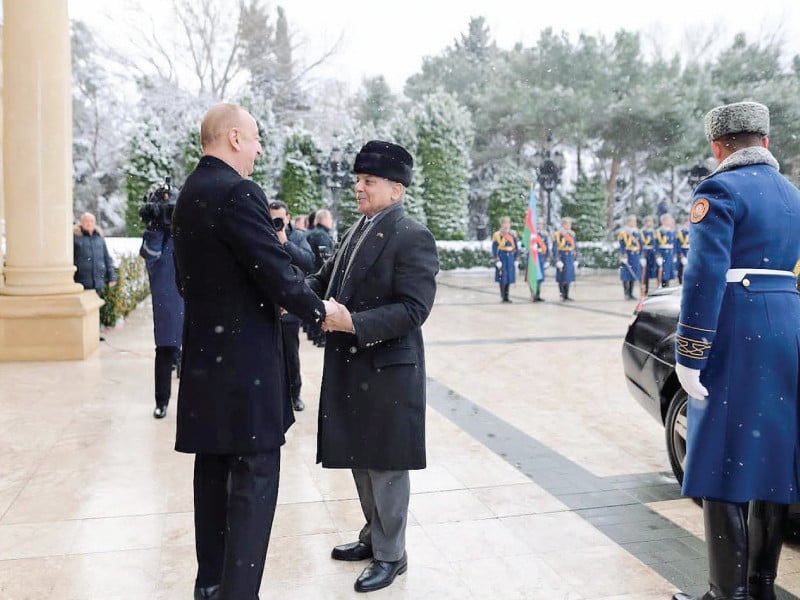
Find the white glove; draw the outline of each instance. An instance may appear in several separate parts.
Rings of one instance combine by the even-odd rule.
[[[663,257],[659,256],[657,257],[656,258],[656,263],[658,266],[662,266],[664,262],[664,261]]]
[[[625,256],[621,256],[620,259],[620,263],[623,264],[627,265],[628,263],[629,262],[627,257]]]
[[[501,261],[497,261],[495,264],[496,268],[498,269],[502,269],[502,263]]]
[[[559,260],[556,262],[556,266],[558,270],[560,270],[564,268],[564,263],[560,260]]]
[[[705,399],[708,395],[708,390],[704,387],[700,381],[700,375],[701,371],[697,369],[692,369],[676,362],[675,370],[680,383],[689,396],[698,399]]]
[[[681,257],[681,263],[684,267],[687,266],[688,262],[688,258],[686,257]]]
[[[639,262],[642,267],[646,267],[647,265],[647,259],[645,258],[640,258]]]

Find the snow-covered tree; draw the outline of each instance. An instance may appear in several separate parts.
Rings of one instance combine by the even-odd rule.
[[[423,195],[427,225],[437,239],[465,239],[467,231],[468,201],[468,187],[470,168],[470,151],[473,135],[472,121],[469,112],[458,103],[453,95],[441,91],[425,96],[415,109],[414,120],[417,135],[416,168],[424,174]]]
[[[525,224],[525,218],[528,206],[531,182],[530,171],[522,170],[509,160],[500,165],[493,182],[487,205],[487,214],[489,218],[489,230],[492,231],[499,227],[499,219],[505,215],[511,218],[513,228],[519,231],[523,231]]]
[[[564,201],[562,208],[562,217],[570,217],[574,219],[573,226],[577,239],[583,241],[596,241],[603,240],[606,235],[606,187],[601,178],[596,175],[591,177],[581,174],[575,184],[574,190]]]
[[[288,205],[290,213],[294,215],[303,215],[322,207],[322,200],[319,167],[319,149],[317,144],[310,133],[298,127],[293,130],[287,137],[284,146],[284,157],[283,168],[280,178],[280,194],[283,200]]]

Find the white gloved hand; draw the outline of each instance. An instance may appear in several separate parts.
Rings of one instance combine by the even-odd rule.
[[[688,258],[686,257],[681,257],[681,262],[684,267],[687,266],[688,262]]]
[[[677,376],[681,385],[688,395],[697,399],[705,399],[708,395],[708,390],[704,387],[700,381],[700,375],[701,371],[698,369],[691,369],[677,362],[675,369]]]
[[[625,256],[621,256],[620,259],[620,263],[623,264],[627,265],[628,263],[628,258]]]
[[[639,262],[642,267],[646,267],[647,263],[647,259],[645,258],[641,258]]]
[[[498,269],[502,269],[502,263],[501,261],[497,261],[495,264],[496,268]]]
[[[559,260],[556,262],[556,266],[558,270],[560,270],[564,268],[564,263],[560,260]]]
[[[656,263],[658,266],[662,266],[664,262],[664,261],[663,257],[659,256],[657,257],[656,258]]]

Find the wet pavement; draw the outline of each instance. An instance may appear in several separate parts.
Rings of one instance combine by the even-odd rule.
[[[440,599],[667,600],[677,588],[696,593],[705,591],[706,567],[701,509],[684,498],[669,470],[662,427],[626,392],[619,350],[635,303],[622,299],[622,288],[612,273],[584,273],[571,291],[576,302],[559,303],[554,283],[544,284],[545,303],[532,304],[522,282],[512,287],[512,304],[502,304],[490,273],[441,274],[436,306],[425,328],[428,377],[428,469],[413,473],[408,539],[409,571],[372,598]],[[59,598],[73,600],[191,599],[195,567],[192,519],[192,457],[174,453],[174,402],[164,420],[153,420],[152,323],[149,306],[143,305],[115,330],[106,332],[100,352],[84,362],[0,364],[0,596],[4,600]],[[317,402],[323,351],[301,340],[305,409],[284,446],[279,501],[261,592],[261,600],[358,598],[351,586],[364,564],[331,561],[330,547],[354,539],[363,520],[351,476],[346,471],[324,470],[314,463]],[[787,599],[800,594],[800,546],[785,547],[779,579]]]

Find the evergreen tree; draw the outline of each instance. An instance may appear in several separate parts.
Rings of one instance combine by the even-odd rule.
[[[489,195],[487,207],[487,214],[489,218],[489,230],[493,231],[499,227],[499,219],[505,215],[511,218],[513,228],[520,233],[524,228],[529,198],[531,181],[529,173],[516,167],[512,162],[508,161],[501,166],[497,173]]]
[[[454,240],[465,239],[467,230],[468,204],[468,188],[470,165],[470,149],[474,138],[471,118],[467,110],[460,106],[452,95],[442,92],[438,92],[425,97],[417,109],[414,118],[418,139],[416,163],[424,175],[424,209],[428,227],[436,238]]]
[[[581,174],[574,185],[574,189],[563,202],[562,209],[562,217],[571,217],[574,221],[573,226],[577,239],[583,241],[599,241],[604,239],[606,235],[606,192],[605,185],[600,177],[596,175],[591,177]]]
[[[144,225],[139,215],[139,210],[154,184],[163,180],[166,175],[170,174],[173,163],[170,151],[164,147],[164,142],[160,135],[160,127],[152,120],[148,119],[141,124],[139,129],[133,136],[130,142],[128,160],[126,170],[126,184],[127,202],[125,212],[126,235],[130,237],[140,236],[144,230]]]
[[[303,215],[322,207],[322,199],[319,166],[319,150],[310,133],[297,129],[290,133],[285,142],[283,168],[280,178],[280,193],[283,200],[287,204],[292,215]]]

